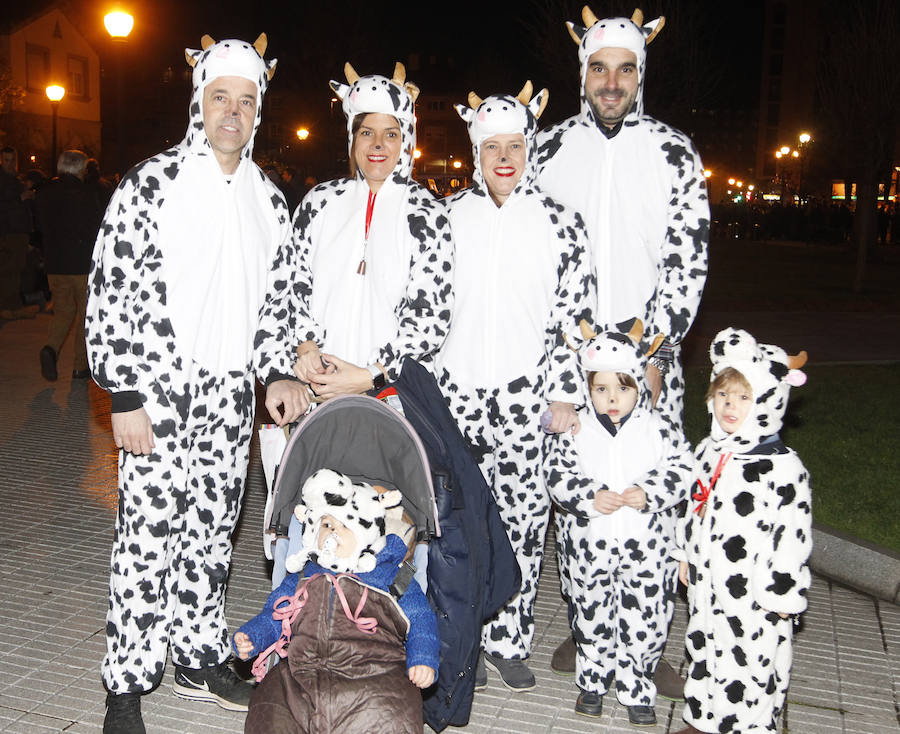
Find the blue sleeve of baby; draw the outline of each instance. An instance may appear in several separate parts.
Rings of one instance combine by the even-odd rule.
[[[254,646],[250,654],[251,658],[257,655],[279,639],[281,632],[281,622],[273,619],[272,614],[278,599],[285,596],[292,596],[297,588],[299,577],[297,573],[291,573],[286,576],[278,588],[270,594],[261,612],[241,626],[237,632],[243,632],[249,637]],[[232,647],[234,643],[232,638]]]
[[[399,599],[399,605],[410,621],[410,628],[406,643],[407,668],[419,665],[425,665],[432,668],[437,673],[439,664],[440,642],[435,614],[416,580],[412,579],[406,591]]]

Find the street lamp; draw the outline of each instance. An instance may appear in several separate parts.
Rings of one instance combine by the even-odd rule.
[[[52,112],[52,126],[51,161],[50,168],[52,173],[56,171],[57,163],[57,125],[59,104],[65,94],[66,90],[61,85],[50,85],[46,87],[45,92],[51,104]]]
[[[310,136],[310,131],[306,128],[299,128],[296,132],[297,137],[300,141],[304,141]]]
[[[804,132],[799,135],[799,141],[801,145],[806,145],[811,139],[811,134]]]
[[[134,25],[134,17],[123,10],[116,10],[105,14],[104,19],[104,24],[116,47],[117,77],[117,148],[118,162],[117,169],[120,174],[124,174],[125,164],[124,123],[124,102],[123,59],[125,42]]]

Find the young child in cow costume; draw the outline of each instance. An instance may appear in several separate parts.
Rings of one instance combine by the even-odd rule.
[[[418,689],[429,687],[436,678],[440,648],[436,617],[417,582],[412,578],[404,591],[390,588],[409,548],[401,537],[409,527],[402,518],[399,490],[380,493],[369,484],[354,484],[347,476],[322,468],[305,482],[295,513],[304,526],[302,549],[287,559],[288,576],[270,596],[261,614],[244,624],[234,636],[234,649],[242,660],[259,655],[253,672],[263,679],[251,698],[244,732],[421,732],[423,728],[422,700]],[[265,659],[272,650],[287,660],[265,675]]]
[[[805,611],[810,578],[807,562],[811,549],[811,498],[808,474],[797,455],[783,444],[778,434],[786,408],[790,387],[804,384],[805,376],[799,369],[806,361],[806,353],[790,357],[779,347],[757,343],[749,333],[728,327],[716,336],[709,350],[713,367],[706,399],[712,417],[711,434],[697,447],[694,492],[685,518],[677,525],[679,575],[688,588],[689,614],[686,643],[690,666],[685,687],[685,728],[679,734],[728,731],[746,733],[774,731],[787,691],[792,658],[792,616]]]
[[[677,566],[670,556],[676,521],[675,506],[685,498],[690,472],[690,451],[681,433],[651,408],[651,393],[645,377],[647,359],[664,339],[660,334],[648,349],[642,342],[643,324],[636,318],[628,335],[610,331],[597,335],[582,321],[585,342],[578,353],[591,398],[579,412],[580,428],[576,433],[555,435],[546,445],[544,470],[547,486],[556,509],[561,583],[566,596],[573,601],[573,636],[576,643],[576,674],[580,691],[574,710],[587,716],[601,716],[603,697],[615,682],[616,698],[627,707],[631,724],[650,725],[656,723],[654,672],[662,654],[673,609]]]

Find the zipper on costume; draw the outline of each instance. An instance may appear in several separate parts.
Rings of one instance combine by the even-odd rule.
[[[374,209],[375,200],[377,193],[369,189],[368,194],[364,230],[364,235],[363,252],[356,273],[364,276],[366,273],[366,261],[369,232]]]

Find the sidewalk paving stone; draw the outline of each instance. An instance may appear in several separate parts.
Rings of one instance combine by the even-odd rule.
[[[109,398],[92,383],[73,383],[64,372],[57,383],[45,383],[39,375],[37,353],[44,341],[48,319],[40,316],[33,321],[0,323],[0,500],[0,548],[5,554],[0,572],[0,659],[0,732],[54,732],[96,734],[102,726],[105,693],[99,680],[99,663],[104,653],[109,555],[117,500],[116,455],[109,432]],[[816,577],[809,594],[810,606],[796,639],[792,686],[780,732],[784,734],[899,734],[897,692],[900,687],[900,608]],[[535,650],[530,661],[539,685],[535,691],[516,694],[505,689],[491,670],[487,690],[476,694],[467,734],[538,734],[634,734],[625,709],[608,696],[602,717],[594,719],[577,715],[573,709],[577,691],[573,677],[558,676],[548,669],[553,649],[568,634],[565,606],[559,596],[554,549],[549,545],[536,606]],[[264,490],[257,450],[254,446],[243,515],[234,537],[234,559],[225,614],[233,628],[257,613],[267,595],[269,567],[262,554],[261,536]],[[244,715],[172,696],[173,670],[169,664],[160,687],[141,702],[149,730],[157,734],[200,734],[242,731]],[[686,605],[679,599],[665,654],[670,663],[684,673],[683,637],[686,625]],[[681,705],[659,700],[656,709],[659,724],[643,731],[666,734],[682,728]]]

